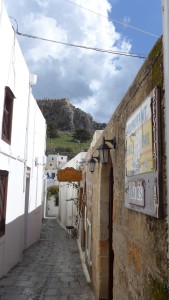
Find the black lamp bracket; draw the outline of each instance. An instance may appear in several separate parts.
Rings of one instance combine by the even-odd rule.
[[[103,137],[103,142],[108,142],[112,144],[114,150],[115,148],[116,150],[116,137],[113,137],[113,139],[107,140],[106,141],[105,137]]]
[[[98,155],[97,157],[92,155],[92,158],[98,160],[96,161],[100,162],[100,157]]]

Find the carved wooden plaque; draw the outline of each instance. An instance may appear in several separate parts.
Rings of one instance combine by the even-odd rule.
[[[82,171],[79,171],[71,167],[67,167],[67,168],[60,170],[57,172],[57,180],[60,182],[78,182],[82,180]]]

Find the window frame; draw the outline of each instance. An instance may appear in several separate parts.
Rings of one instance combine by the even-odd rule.
[[[4,101],[3,111],[2,126],[2,132],[1,136],[2,140],[9,144],[11,144],[12,128],[13,110],[13,102],[15,97],[10,88],[6,86],[5,88]],[[8,107],[8,109],[5,108]]]
[[[8,171],[6,171],[0,170],[0,215],[0,238],[5,235],[6,216],[7,196],[8,180],[8,175],[9,175]],[[3,181],[4,179],[4,181],[1,186],[1,184],[1,176]],[[2,187],[3,190],[1,190],[1,187]],[[2,198],[1,196],[2,194]]]
[[[55,198],[54,205],[55,203],[55,207],[58,207],[59,205],[59,197],[57,195]]]

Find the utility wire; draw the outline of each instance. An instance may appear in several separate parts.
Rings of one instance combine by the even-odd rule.
[[[16,34],[29,38],[36,39],[49,42],[60,44],[73,47],[80,48],[88,50],[91,50],[101,52],[112,54],[116,54],[117,55],[133,57],[142,58],[146,58],[146,56],[136,54],[132,53],[123,52],[111,50],[108,50],[99,48],[84,46],[70,43],[55,41],[57,40],[53,40],[32,35],[23,33],[17,31]]]
[[[17,28],[15,31],[17,34],[18,30],[18,25],[17,21],[14,17],[10,16],[8,17],[14,20],[16,24],[16,28]]]
[[[128,23],[121,22],[117,20],[113,19],[111,19],[112,21],[117,23],[126,27],[128,27],[135,30],[139,31],[148,35],[153,36],[157,38],[159,38],[159,36],[153,33],[151,33],[142,29],[136,27],[128,24]],[[69,0],[65,0],[65,1],[77,6],[83,9],[95,14],[108,19],[108,17],[94,11],[82,6],[77,4],[77,3],[74,2]]]

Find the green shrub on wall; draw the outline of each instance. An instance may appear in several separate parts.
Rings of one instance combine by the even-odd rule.
[[[52,195],[54,195],[56,199],[59,197],[59,186],[51,186],[47,188],[47,198],[48,198]]]
[[[156,278],[157,279],[155,279],[151,277],[153,276],[149,275],[150,288],[151,292],[151,299],[154,300],[168,300],[169,298],[169,292],[168,287]]]

